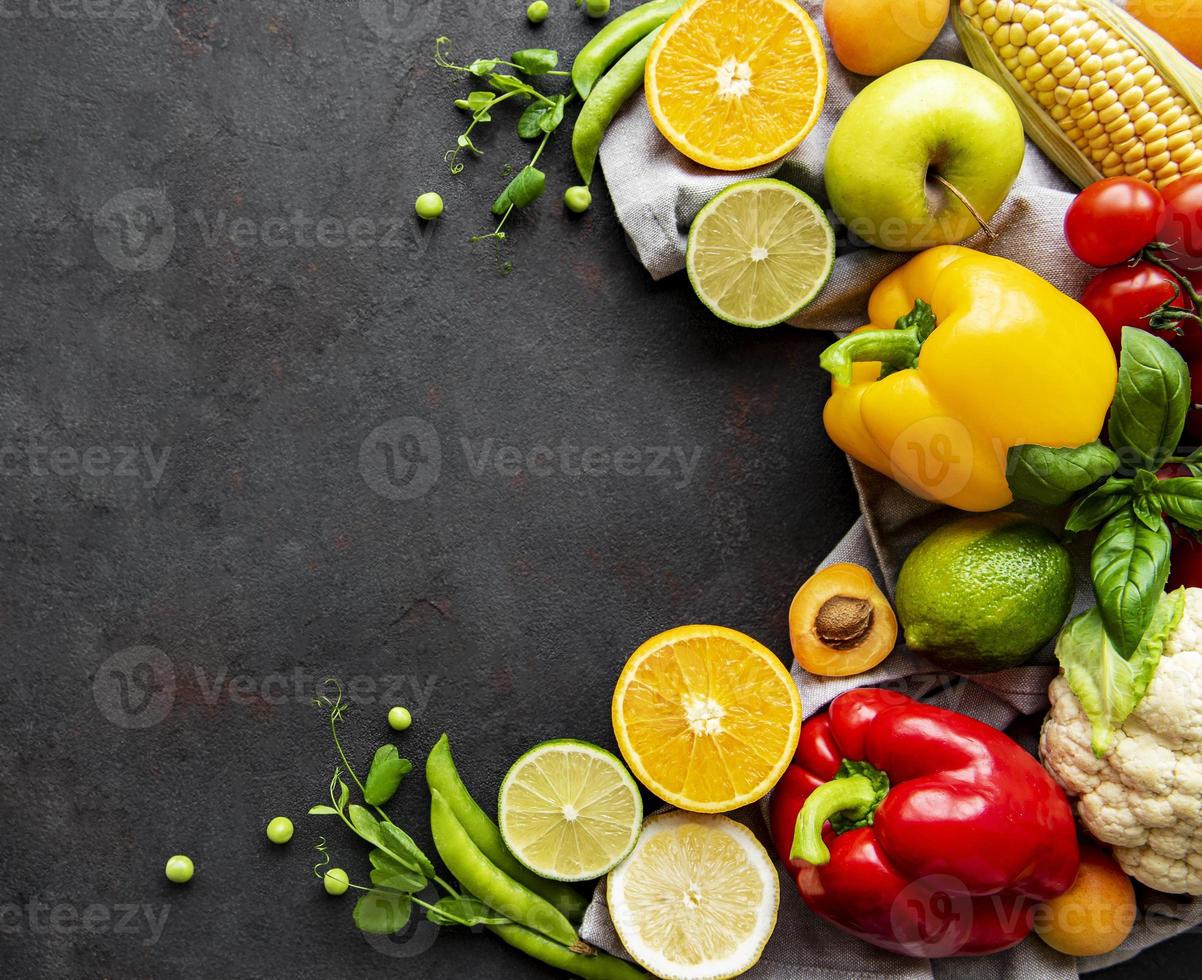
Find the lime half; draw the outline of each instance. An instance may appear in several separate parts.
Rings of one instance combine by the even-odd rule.
[[[540,743],[520,757],[505,776],[499,793],[498,822],[505,843],[519,861],[540,876],[563,881],[581,881],[600,877],[621,861],[632,850],[641,829],[643,810],[639,788],[619,758],[599,747],[583,741],[564,739]]]
[[[835,248],[833,229],[815,200],[787,182],[769,178],[741,181],[721,191],[703,207],[692,223],[687,242],[686,267],[697,297],[719,318],[744,327],[764,327],[784,322],[809,304],[825,285],[834,264]]]

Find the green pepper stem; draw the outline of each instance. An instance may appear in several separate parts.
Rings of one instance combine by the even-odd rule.
[[[793,860],[803,860],[812,865],[824,865],[830,861],[830,853],[822,837],[822,828],[832,815],[851,810],[856,817],[866,816],[879,799],[879,794],[868,777],[861,775],[852,775],[833,779],[814,790],[806,800],[797,818],[790,855]]]
[[[916,365],[921,343],[914,329],[881,329],[859,331],[837,341],[824,350],[820,356],[820,366],[832,375],[838,383],[851,384],[853,363],[857,361],[881,361],[885,372],[907,369]]]

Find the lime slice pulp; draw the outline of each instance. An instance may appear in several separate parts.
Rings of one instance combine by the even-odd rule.
[[[835,260],[834,232],[817,202],[795,187],[778,179],[760,178],[735,183],[713,197],[694,218],[688,237],[686,260],[687,274],[699,298],[716,316],[733,324],[749,327],[771,326],[789,319],[811,302],[826,284]]]
[[[497,818],[504,842],[517,859],[540,876],[563,881],[581,881],[599,877],[616,865],[635,845],[642,823],[642,802],[637,784],[620,760],[606,750],[586,742],[565,739],[544,742],[529,750],[514,763],[501,784]]]

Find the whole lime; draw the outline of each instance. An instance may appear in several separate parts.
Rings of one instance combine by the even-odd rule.
[[[961,519],[934,531],[912,551],[903,564],[897,584],[896,609],[908,648],[946,669],[964,673],[989,672],[1020,665],[1054,637],[1070,611],[1074,591],[1070,554],[1052,533],[1018,515],[1004,512]]]

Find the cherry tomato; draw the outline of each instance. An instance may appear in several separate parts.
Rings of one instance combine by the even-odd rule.
[[[1190,270],[1202,269],[1202,174],[1195,174],[1179,179],[1170,184],[1161,192],[1165,208],[1156,238],[1170,247],[1172,253],[1166,257],[1179,268]]]
[[[1170,573],[1166,589],[1171,591],[1179,587],[1202,587],[1202,543],[1180,530],[1174,530],[1172,537],[1172,546],[1170,560]]]
[[[1116,177],[1097,182],[1085,188],[1070,204],[1065,215],[1064,231],[1070,250],[1084,262],[1099,267],[1115,265],[1126,261],[1155,239],[1164,213],[1165,205],[1158,191],[1150,185],[1130,177]]]
[[[1120,349],[1122,327],[1126,325],[1150,331],[1149,317],[1158,307],[1171,300],[1174,308],[1189,309],[1193,306],[1171,274],[1148,262],[1140,262],[1132,266],[1118,266],[1104,270],[1091,281],[1082,295],[1081,302],[1099,321],[1116,351]],[[1181,323],[1183,333],[1179,335],[1173,330],[1156,331],[1157,335],[1178,349],[1189,359],[1202,355],[1202,330],[1196,322]]]

